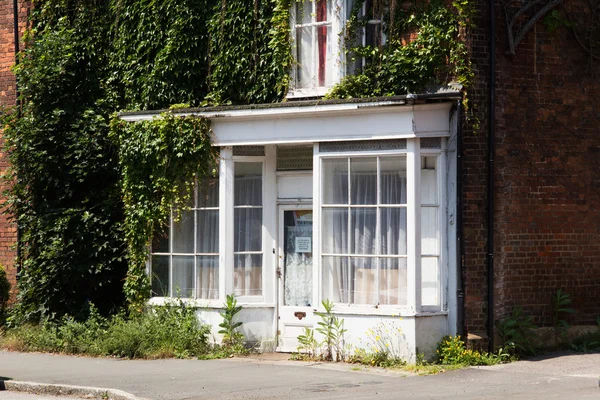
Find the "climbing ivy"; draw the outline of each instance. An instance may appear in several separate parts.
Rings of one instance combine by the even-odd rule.
[[[422,91],[435,84],[446,84],[454,79],[464,85],[469,85],[473,74],[471,70],[466,44],[460,34],[469,25],[473,10],[469,0],[456,1],[450,6],[442,0],[433,0],[425,2],[416,1],[411,3],[388,0],[374,0],[372,8],[362,15],[363,0],[359,0],[355,4],[347,24],[345,38],[347,59],[349,64],[365,61],[364,65],[360,66],[355,74],[349,75],[329,92],[327,97],[334,98],[369,97],[397,95]],[[366,29],[369,20],[382,20],[381,29],[386,42],[363,45],[360,34]]]
[[[289,70],[291,63],[291,53],[289,49],[289,1],[229,0],[218,3],[209,22],[211,70],[210,77],[210,93],[205,101],[215,104],[236,104],[269,103],[283,100],[288,88]]]
[[[177,210],[184,208],[189,202],[197,177],[203,177],[214,173],[212,166],[215,165],[216,153],[210,142],[210,121],[204,118],[191,117],[176,117],[169,111],[150,121],[141,121],[132,123],[124,122],[116,116],[112,119],[110,136],[119,150],[118,162],[122,175],[121,184],[125,213],[124,229],[129,251],[129,267],[124,289],[129,304],[135,309],[140,309],[150,294],[149,282],[146,275],[146,265],[150,240],[154,231],[168,223],[172,207]]]
[[[172,206],[183,206],[193,181],[213,172],[212,167],[216,155],[210,144],[210,125],[204,118],[180,118],[169,112],[147,122],[126,123],[113,116],[120,110],[162,109],[181,102],[192,106],[259,103],[284,101],[290,82],[290,71],[293,64],[290,33],[290,9],[296,0],[36,0],[24,48],[15,71],[21,92],[19,110],[7,110],[2,118],[10,163],[8,212],[17,217],[22,233],[22,269],[19,281],[19,316],[29,319],[81,313],[92,301],[103,314],[119,309],[125,301],[138,310],[150,293],[144,265],[153,231],[166,223]],[[348,58],[365,59],[368,63],[329,92],[329,97],[360,97],[401,94],[417,91],[434,82],[446,83],[453,78],[467,84],[471,78],[468,55],[460,34],[470,19],[470,0],[458,0],[450,6],[438,0],[408,2],[373,0],[382,10],[387,44],[376,46],[355,45],[357,35],[372,15],[360,16],[363,1],[358,0],[353,11],[345,38]]]
[[[32,20],[33,26],[25,39],[25,50],[20,56],[20,63],[15,69],[21,93],[20,115],[14,110],[4,115],[0,124],[4,129],[5,146],[11,167],[6,177],[11,185],[7,196],[7,210],[17,221],[21,231],[22,268],[19,280],[17,316],[24,319],[35,319],[68,313],[75,316],[84,310],[88,302],[93,302],[103,314],[117,309],[122,303],[122,283],[127,267],[124,256],[126,247],[119,222],[124,217],[117,185],[119,173],[116,164],[114,148],[108,140],[109,114],[116,106],[105,82],[110,73],[108,67],[109,27],[105,23],[108,10],[103,1],[90,1],[73,4],[67,1],[36,3]]]

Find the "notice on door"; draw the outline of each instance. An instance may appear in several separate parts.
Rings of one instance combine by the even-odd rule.
[[[312,251],[312,238],[310,237],[296,237],[295,240],[295,252],[298,253],[311,253]]]

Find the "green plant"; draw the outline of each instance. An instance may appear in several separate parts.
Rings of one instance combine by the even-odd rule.
[[[7,311],[10,291],[10,284],[8,281],[5,269],[1,264],[0,266],[0,329],[4,325],[6,318]]]
[[[234,322],[235,316],[242,310],[242,306],[238,306],[234,295],[231,294],[226,296],[226,302],[224,305],[225,309],[220,314],[224,321],[218,326],[222,328],[218,333],[223,335],[223,339],[222,342],[224,346],[233,347],[242,343],[244,339],[244,335],[237,329],[242,326],[242,322]]]
[[[505,348],[513,349],[516,354],[535,354],[536,350],[535,343],[536,336],[533,330],[537,328],[532,321],[532,317],[523,313],[522,307],[514,307],[511,314],[499,322],[498,327],[498,333],[501,338]]]
[[[304,327],[304,332],[300,335],[297,338],[299,344],[297,349],[299,354],[311,359],[316,357],[318,348],[318,342],[314,336],[314,330],[308,327]]]
[[[324,337],[322,344],[324,349],[323,358],[327,360],[343,361],[345,357],[344,339],[344,335],[347,330],[344,327],[344,320],[339,318],[333,314],[334,304],[329,300],[327,299],[322,301],[322,305],[325,311],[326,312],[316,312],[315,314],[321,318],[316,329]]]
[[[356,348],[349,358],[350,362],[360,363],[380,367],[393,367],[405,365],[406,361],[402,358],[405,345],[405,339],[401,328],[394,319],[393,321],[383,321],[379,323],[373,328],[366,330],[366,339],[359,338],[361,348]]]
[[[437,363],[445,365],[462,365],[466,366],[491,365],[512,360],[510,352],[505,348],[500,348],[496,354],[492,353],[481,352],[471,349],[467,349],[463,340],[458,336],[446,336],[439,343],[436,351],[437,359]]]
[[[567,332],[571,325],[563,318],[568,314],[572,314],[576,312],[573,308],[570,307],[572,301],[569,294],[560,289],[558,289],[552,296],[551,301],[553,313],[553,324],[555,336],[555,344],[558,344],[566,339]]]
[[[206,354],[212,351],[207,339],[211,328],[198,322],[195,309],[178,300],[128,317],[124,312],[109,318],[102,317],[93,304],[89,304],[88,316],[84,321],[78,321],[68,315],[56,320],[47,320],[39,324],[24,324],[7,330],[4,336],[0,340],[0,344],[3,348],[21,351],[43,351],[72,354],[85,354],[95,356],[113,356],[129,358],[156,358],[173,357],[184,358]]]
[[[185,208],[189,201],[196,180],[215,173],[213,167],[217,154],[210,141],[210,121],[204,118],[188,117],[177,117],[170,111],[151,121],[143,121],[132,123],[124,122],[115,116],[111,123],[110,137],[119,151],[119,163],[121,174],[120,184],[124,205],[124,232],[128,245],[128,256],[129,266],[124,287],[124,291],[130,305],[136,311],[141,310],[150,294],[150,283],[146,273],[147,249],[154,232],[167,224],[172,209],[180,210]]]

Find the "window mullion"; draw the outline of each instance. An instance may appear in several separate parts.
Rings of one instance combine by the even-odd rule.
[[[173,246],[174,227],[173,216],[173,210],[171,207],[170,216],[169,249],[169,253],[172,253],[169,257],[169,283],[168,287],[169,297],[173,297],[172,286],[173,288],[173,257],[172,255],[174,247]]]
[[[352,258],[349,256],[347,256],[347,303],[351,304],[351,276],[352,266],[351,268]],[[352,235],[351,213],[352,209],[348,206],[347,208],[348,212],[347,223],[348,229],[347,242],[348,240],[347,249],[347,254],[353,253],[351,245],[352,245]],[[352,191],[351,180],[351,159],[347,157],[347,177],[348,183],[347,200],[347,204],[351,206],[351,195]]]
[[[194,244],[193,246],[194,250],[193,263],[193,280],[192,284],[193,292],[193,298],[199,298],[198,277],[198,273],[197,258],[196,253],[200,252],[199,251],[198,244],[198,210],[194,208],[193,210],[194,216]],[[194,207],[196,207],[197,197],[197,189],[198,185],[196,182],[194,193]]]
[[[375,254],[379,256],[380,254],[381,243],[380,226],[381,222],[379,205],[381,204],[381,172],[380,157],[377,157],[376,178],[376,191],[377,189],[376,202],[377,206],[376,209],[376,216],[375,239]],[[376,269],[375,280],[376,304],[379,304],[380,294],[379,295],[380,287],[380,257],[376,257]]]

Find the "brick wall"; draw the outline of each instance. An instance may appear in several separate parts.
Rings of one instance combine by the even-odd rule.
[[[14,105],[16,100],[16,85],[15,78],[10,69],[14,62],[14,25],[13,0],[0,0],[0,110],[4,107],[9,107]],[[16,254],[15,246],[16,240],[16,228],[14,223],[10,221],[6,215],[0,214],[0,263],[6,267],[11,285],[14,289],[16,281],[16,269],[14,265]],[[27,2],[19,1],[19,26],[22,33],[27,21],[27,15],[29,6]],[[8,165],[5,154],[0,151],[0,173],[4,173]],[[6,187],[0,184],[0,190],[4,191]],[[0,136],[0,145],[3,146],[3,141]]]
[[[499,319],[511,311],[513,306],[523,306],[539,325],[551,325],[551,296],[559,287],[571,294],[577,313],[570,317],[570,322],[577,324],[593,323],[600,314],[600,103],[599,65],[590,64],[590,57],[579,45],[571,30],[562,27],[551,34],[540,20],[517,48],[514,56],[507,55],[507,38],[505,15],[499,6],[497,12],[497,65],[495,191],[495,318]],[[484,332],[487,318],[486,247],[486,203],[487,107],[488,74],[487,1],[478,3],[479,14],[477,24],[470,37],[474,68],[478,76],[469,96],[478,109],[482,124],[478,133],[466,128],[464,144],[465,190],[464,220],[466,299],[466,322],[469,332]]]

